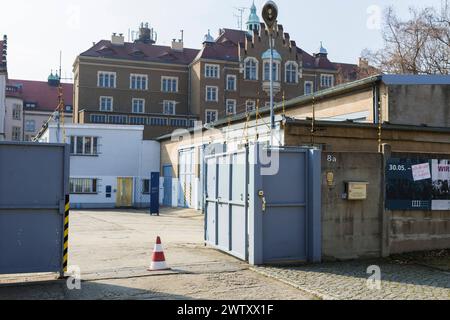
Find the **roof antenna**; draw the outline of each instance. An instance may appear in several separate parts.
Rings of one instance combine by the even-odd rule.
[[[237,18],[237,22],[238,28],[239,30],[243,30],[243,15],[245,11],[248,8],[242,7],[235,7],[235,10],[238,12],[234,14],[234,17]]]

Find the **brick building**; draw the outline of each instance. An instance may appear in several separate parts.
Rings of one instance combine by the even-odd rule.
[[[208,31],[200,50],[184,48],[183,40],[174,40],[171,46],[160,46],[156,44],[156,33],[147,25],[141,25],[138,39],[133,42],[126,42],[123,35],[112,34],[112,40],[102,40],[78,56],[74,65],[74,122],[79,123],[95,123],[145,125],[145,135],[147,139],[159,136],[180,127],[189,127],[197,120],[208,123],[235,114],[253,110],[268,105],[270,58],[268,33],[257,14],[257,7],[253,5],[247,23],[247,30],[221,29],[215,40]],[[331,87],[338,83],[355,80],[359,73],[359,66],[334,63],[329,60],[327,50],[321,45],[318,53],[312,55],[299,48],[279,23],[274,34],[274,60],[275,102],[289,99]]]

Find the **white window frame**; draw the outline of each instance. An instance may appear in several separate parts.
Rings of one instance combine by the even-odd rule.
[[[70,194],[89,195],[93,195],[98,194],[98,187],[99,187],[98,183],[99,179],[93,178],[70,178],[70,191],[69,189]],[[81,185],[81,189],[84,189],[80,192],[76,192],[75,188],[74,189],[71,187],[75,187],[75,183],[75,182],[79,182]],[[90,183],[90,190],[88,193],[88,191],[83,188],[87,186],[86,182]],[[94,189],[94,185],[95,187],[95,192]]]
[[[258,81],[259,79],[259,63],[258,59],[257,59],[253,57],[249,57],[244,60],[244,79],[248,81]],[[256,74],[256,78],[255,79],[251,79],[247,78],[247,64],[250,60],[251,61],[255,62],[255,66],[256,70],[255,69]]]
[[[214,64],[205,64],[205,68],[204,73],[205,78],[216,79],[220,79],[220,65]],[[212,71],[211,68],[216,69],[217,73],[217,74],[215,77],[214,74],[211,74],[211,70]],[[214,73],[216,72],[214,71],[212,72]],[[210,72],[208,72],[209,70]]]
[[[166,76],[162,76],[161,79],[161,92],[166,93],[178,93],[179,91],[179,78],[177,77]],[[170,91],[165,91],[164,88],[164,80],[175,80],[176,82],[176,91],[168,90]],[[172,89],[172,86],[169,88]]]
[[[217,110],[207,109],[205,111],[205,121],[206,123],[210,123],[218,121],[218,112]],[[208,121],[208,113],[215,113],[215,120],[213,121]]]
[[[298,84],[299,80],[299,67],[297,62],[293,61],[287,61],[285,64],[285,83],[290,84]],[[294,78],[294,82],[288,82],[288,67],[293,64],[295,73]]]
[[[177,105],[176,101],[170,100],[164,100],[163,103],[163,114],[166,115],[176,115],[176,103]],[[173,106],[173,111],[174,112],[170,113],[166,111],[166,107],[168,103],[171,103]]]
[[[114,98],[110,96],[100,96],[99,101],[99,110],[102,112],[113,112],[114,108]],[[102,99],[111,99],[111,110],[102,110]]]
[[[116,72],[104,71],[98,71],[97,76],[97,86],[100,88],[116,88],[117,84],[117,74]],[[102,74],[110,76],[113,75],[114,77],[114,81],[113,86],[102,86],[100,82],[100,75]]]
[[[229,115],[235,115],[237,110],[236,111],[237,107],[237,100],[235,99],[227,99],[226,102],[226,114]],[[233,104],[233,112],[229,112],[228,107],[230,102],[234,103]]]
[[[205,102],[218,102],[219,100],[219,90],[218,86],[206,86],[205,91]],[[209,100],[208,97],[208,90],[210,89],[214,89],[215,91],[215,100]]]
[[[276,76],[274,80],[276,82],[280,82],[280,73],[281,65],[279,61],[273,61],[273,64],[276,66],[275,75]],[[266,75],[265,68],[266,64],[269,64],[270,66],[270,60],[264,60],[263,65],[263,81],[270,81],[270,74],[268,77],[269,79],[266,79]],[[270,73],[270,70],[269,71]]]
[[[148,75],[142,74],[130,74],[130,89],[132,90],[143,91],[147,91],[148,89]],[[138,77],[139,78],[140,78],[141,83],[144,78],[145,80],[145,88],[133,88],[133,77],[135,77],[137,82]]]
[[[142,98],[132,98],[132,113],[135,114],[144,114],[145,112],[145,108],[146,100]],[[137,101],[141,101],[142,103],[142,112],[136,112],[134,108],[134,103]]]
[[[69,138],[70,152],[71,156],[95,156],[99,155],[99,138],[96,136],[70,136]],[[90,143],[90,150],[87,154],[86,151],[86,142],[87,138],[89,138],[91,142]],[[77,152],[78,143],[78,139],[81,139],[82,142],[81,153]]]
[[[25,123],[25,130],[23,130],[27,133],[34,133],[36,130],[36,121],[34,120],[26,120]],[[29,124],[32,123],[33,130],[29,130]]]
[[[304,86],[304,95],[310,95],[314,93],[314,82],[312,81],[305,81]],[[311,86],[311,91],[310,93],[306,93],[306,87],[309,83]]]
[[[330,88],[334,86],[334,75],[330,74],[321,74],[320,77],[320,81],[321,87],[326,88]],[[329,84],[327,79],[326,84],[324,80],[324,78],[325,80],[325,78],[329,79],[330,81],[330,83]]]
[[[254,100],[249,100],[251,99],[247,100],[246,99],[245,108],[246,112],[251,112],[256,110],[256,101]],[[249,111],[249,103],[253,104],[252,105],[252,107],[253,109]]]
[[[237,91],[237,76],[235,75],[227,75],[226,80],[226,90],[229,91]],[[235,79],[234,80],[234,86],[231,90],[228,86],[230,77],[231,78]]]

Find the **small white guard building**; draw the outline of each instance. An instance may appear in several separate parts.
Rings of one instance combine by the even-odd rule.
[[[158,142],[152,141],[143,141],[144,126],[101,125],[95,124],[64,124],[64,130],[58,128],[56,123],[48,123],[47,128],[38,135],[38,141],[42,143],[55,143],[62,142],[64,133],[66,138],[66,143],[70,144],[70,177],[71,207],[77,209],[89,209],[124,208],[129,207],[142,208],[150,206],[150,178],[152,172],[160,172],[160,147]]]

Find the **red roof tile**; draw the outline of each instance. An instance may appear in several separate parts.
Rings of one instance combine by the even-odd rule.
[[[58,87],[50,86],[47,82],[23,80],[15,80],[9,79],[7,83],[8,86],[14,86],[18,88],[18,93],[12,93],[11,96],[19,97],[23,99],[25,103],[36,103],[36,110],[41,111],[55,111],[58,105]],[[69,105],[73,106],[73,84],[62,83],[62,86],[65,105]]]
[[[131,43],[126,43],[122,46],[112,44],[111,41],[103,40],[79,56],[88,57],[100,57],[118,59],[144,61],[166,63],[189,65],[195,58],[199,52],[199,50],[186,48],[182,51],[173,50],[171,47],[152,44],[147,44],[139,42]]]

